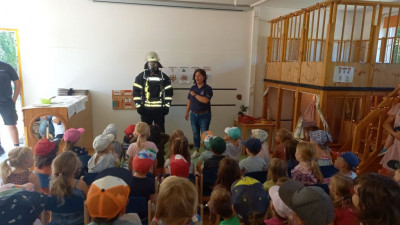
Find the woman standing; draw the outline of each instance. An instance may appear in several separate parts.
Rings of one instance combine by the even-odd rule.
[[[192,158],[196,158],[199,156],[200,140],[200,134],[209,129],[211,118],[211,110],[210,101],[213,95],[212,88],[206,84],[207,77],[206,72],[202,69],[196,69],[193,75],[194,84],[191,88],[188,97],[186,109],[185,119],[188,120],[190,110],[190,121],[192,128],[194,143],[195,151],[192,155]]]

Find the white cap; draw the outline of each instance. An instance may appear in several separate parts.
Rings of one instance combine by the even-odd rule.
[[[282,200],[279,195],[279,189],[280,187],[276,185],[273,185],[269,190],[269,194],[272,201],[273,206],[278,215],[283,218],[289,218],[293,212],[292,211]]]
[[[95,151],[100,152],[104,151],[109,145],[113,140],[114,142],[114,135],[110,134],[101,134],[94,139],[93,143],[93,147]]]

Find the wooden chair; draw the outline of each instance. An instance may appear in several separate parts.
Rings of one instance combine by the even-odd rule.
[[[257,171],[255,172],[249,172],[244,174],[244,176],[248,176],[253,178],[257,180],[261,183],[263,184],[265,181],[266,183],[268,171]]]
[[[57,197],[53,196],[48,196],[46,200],[45,211],[41,216],[42,224],[45,225],[50,224],[54,224],[56,223],[52,221],[48,222],[51,217],[51,214],[55,213],[64,214],[83,213],[84,215],[84,199],[81,197],[71,196],[73,197],[66,197],[64,200],[64,204],[60,204],[60,203]]]

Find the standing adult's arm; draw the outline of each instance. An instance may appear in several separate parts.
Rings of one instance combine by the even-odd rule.
[[[172,87],[170,78],[167,75],[163,74],[164,78],[165,76],[164,83],[165,99],[166,106],[168,109],[171,105],[173,93],[173,89]]]
[[[135,105],[135,106],[137,109],[141,107],[142,105],[142,99],[141,95],[143,87],[142,80],[143,79],[140,79],[141,74],[139,74],[135,79],[135,81],[133,85],[133,98]]]
[[[14,80],[13,82],[15,87],[14,90],[13,100],[15,103],[20,93],[21,89],[21,83],[19,79],[18,80]]]
[[[185,119],[188,120],[189,116],[190,107],[191,103],[189,99],[188,98],[186,108]]]
[[[208,97],[204,96],[197,95],[194,91],[190,91],[190,94],[198,101],[202,103],[206,104],[210,102],[210,99]]]

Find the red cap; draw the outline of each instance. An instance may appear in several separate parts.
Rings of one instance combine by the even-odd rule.
[[[133,124],[128,126],[127,126],[124,131],[126,135],[129,139],[132,139],[133,137],[133,133],[135,129],[135,125]]]
[[[54,150],[56,146],[56,142],[52,142],[45,138],[44,138],[40,140],[39,141],[34,148],[34,154],[37,155],[42,156],[46,156]]]
[[[177,176],[187,178],[189,175],[189,169],[190,165],[189,164],[183,156],[179,154],[175,154],[177,155],[172,155],[170,158],[170,174],[174,176]]]

